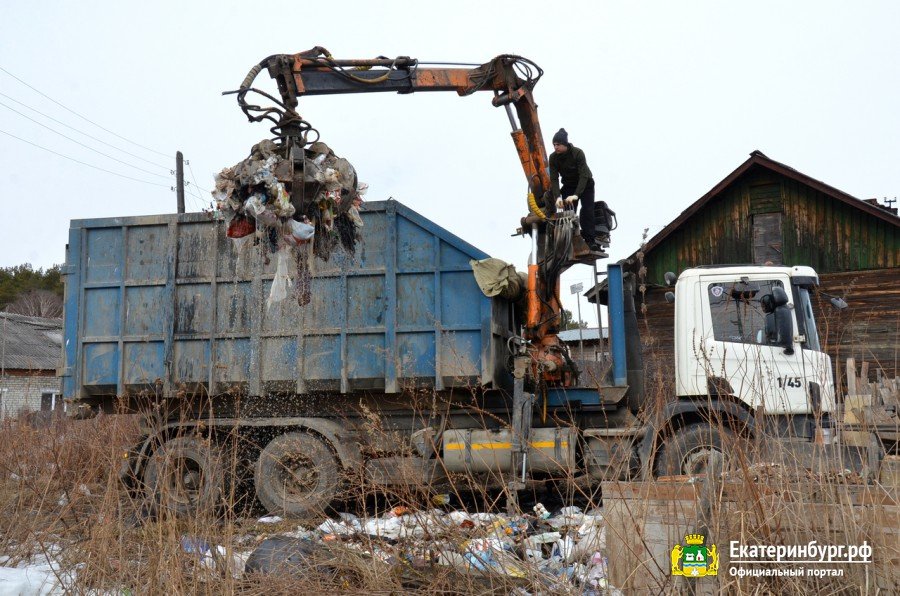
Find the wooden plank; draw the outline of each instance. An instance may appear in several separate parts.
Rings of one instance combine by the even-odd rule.
[[[783,200],[781,184],[777,182],[750,186],[749,191],[749,207],[751,215],[766,213],[780,212],[783,208]]]
[[[793,265],[803,263],[802,259],[797,257],[803,252],[802,243],[800,239],[799,229],[801,224],[797,212],[797,204],[795,198],[791,181],[785,180],[783,184],[784,194],[783,237],[783,258],[785,263]]]
[[[846,362],[846,371],[847,393],[849,395],[857,395],[857,382],[855,362],[855,358],[848,358]]]
[[[824,240],[823,245],[823,253],[825,256],[825,268],[819,273],[832,272],[839,270],[835,261],[835,249],[838,240],[836,230],[834,223],[834,212],[835,202],[824,197],[822,201],[823,207],[823,217],[827,227],[823,226],[816,233],[818,237]]]
[[[816,244],[815,239],[821,228],[822,230],[821,211],[821,206],[815,195],[806,187],[801,187],[799,183],[795,181],[794,183],[797,192],[800,197],[802,211],[798,215],[798,220],[805,229],[804,238],[804,257],[814,256],[814,260],[809,258],[810,262],[815,261],[814,267],[818,270],[822,265],[822,255],[824,251],[820,250],[816,250]]]
[[[896,226],[890,229],[889,239],[886,237],[884,254],[886,255],[886,267],[896,267],[900,266],[900,228]],[[883,224],[885,227],[887,230],[887,224]]]
[[[842,243],[843,253],[841,262],[845,270],[853,269],[850,257],[851,253],[851,241],[853,233],[851,215],[846,206],[842,206],[840,220],[843,225],[843,234]]]
[[[893,268],[900,267],[900,238],[900,229],[896,226],[890,226],[889,224],[882,222],[885,232],[884,246],[883,251],[885,267]]]
[[[870,241],[870,235],[875,223],[872,218],[866,217],[862,217],[862,224],[859,231],[860,237],[860,252],[858,264],[859,269],[865,270],[870,268],[871,257],[873,256],[872,247]]]

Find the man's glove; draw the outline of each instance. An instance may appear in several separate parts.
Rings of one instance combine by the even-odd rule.
[[[564,202],[562,198],[561,197],[557,199],[556,204],[557,209],[563,209],[564,205]]]
[[[575,195],[571,195],[565,199],[565,203],[569,206],[570,206],[574,205],[577,201],[579,196]]]

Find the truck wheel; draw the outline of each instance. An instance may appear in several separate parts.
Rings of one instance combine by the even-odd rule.
[[[335,499],[340,482],[340,465],[333,452],[325,442],[312,434],[301,432],[291,432],[276,437],[270,441],[262,451],[256,466],[254,482],[258,499],[270,513],[291,516],[303,516],[321,511]]]
[[[711,465],[721,470],[726,469],[731,459],[730,454],[747,447],[747,442],[739,437],[729,428],[712,426],[706,423],[694,423],[680,428],[671,436],[666,439],[657,456],[656,465],[657,476],[676,475],[695,475],[705,473]]]
[[[223,492],[224,476],[222,461],[218,448],[210,441],[195,437],[177,437],[167,441],[152,453],[145,470],[144,480],[148,493],[157,507],[171,512],[178,516],[189,516],[216,506]]]

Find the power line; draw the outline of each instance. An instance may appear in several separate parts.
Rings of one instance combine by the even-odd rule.
[[[146,150],[163,156],[168,157],[168,154],[154,150],[124,137],[96,123],[45,94],[31,85],[16,76],[1,66],[0,70],[32,90],[66,110],[91,124],[112,135],[134,145],[142,148]]]
[[[202,211],[202,200],[199,195],[199,193],[193,185],[189,181],[185,183],[185,189],[188,191],[186,196],[190,198],[191,206],[198,211]],[[200,202],[200,206],[198,208],[198,201]]]
[[[138,179],[93,165],[65,155],[22,138],[0,129],[0,133],[7,135],[20,141],[56,155],[85,166],[123,178],[150,185],[169,188],[169,185]]]
[[[140,156],[127,151],[121,148],[106,142],[102,140],[52,117],[34,108],[3,93],[0,93],[0,96],[4,97],[11,101],[44,117],[91,139],[147,163],[171,171],[171,167],[156,163]]]
[[[211,191],[200,186],[197,182],[191,165],[190,160],[186,160],[186,165],[187,163],[192,178],[194,182],[194,186],[203,192],[210,193]]]
[[[186,182],[186,188],[193,189],[192,195],[192,202],[195,202],[193,197],[196,197],[196,200],[199,201],[199,206],[198,210],[201,211],[205,208],[208,203],[207,202],[200,193],[202,191],[206,193],[210,192],[201,187],[197,183],[190,161],[191,160],[184,160],[184,164],[188,166],[191,177],[193,180],[193,184]]]
[[[190,166],[190,160],[183,160],[183,164],[187,165],[194,181],[193,185],[190,181],[184,181],[184,186],[187,191],[191,201],[192,206],[199,211],[203,211],[204,203],[202,197],[200,194],[199,185],[196,184],[196,179]]]
[[[60,132],[36,120],[1,102],[0,106],[4,107],[50,131],[60,136],[92,151],[117,162],[145,173],[165,179],[168,177],[131,164],[95,149]]]

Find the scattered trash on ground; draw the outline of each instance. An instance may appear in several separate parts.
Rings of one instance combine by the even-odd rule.
[[[398,506],[378,517],[361,518],[349,513],[340,513],[311,530],[299,526],[296,531],[265,538],[250,555],[246,565],[246,573],[290,573],[313,565],[318,570],[333,571],[328,561],[334,561],[337,552],[354,553],[390,566],[423,569],[435,566],[451,567],[457,572],[468,575],[495,575],[537,583],[537,589],[555,591],[579,591],[584,594],[620,594],[607,580],[608,565],[604,519],[599,509],[586,512],[577,507],[565,507],[552,515],[543,505],[537,504],[534,515],[509,516],[502,514],[432,510],[414,511]],[[259,523],[271,523],[269,518],[260,518]]]

